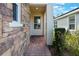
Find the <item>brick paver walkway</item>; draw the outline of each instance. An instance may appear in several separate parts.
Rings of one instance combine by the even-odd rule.
[[[33,37],[35,36],[31,37],[31,42],[27,50],[27,52],[25,52],[25,55],[28,56],[51,56],[51,54],[49,50],[46,45],[46,39],[45,41],[44,37],[36,36],[37,37]]]

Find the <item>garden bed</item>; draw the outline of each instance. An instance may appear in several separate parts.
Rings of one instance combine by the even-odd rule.
[[[63,56],[79,56],[79,31],[74,32],[64,31],[64,29],[62,28],[57,28],[55,31],[55,40],[53,42],[53,46],[49,46],[52,48],[49,48],[53,56],[54,53],[54,55]],[[65,32],[62,32],[63,31]]]

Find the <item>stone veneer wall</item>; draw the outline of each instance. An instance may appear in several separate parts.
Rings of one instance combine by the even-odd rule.
[[[12,55],[12,56],[15,56],[16,55],[16,56],[19,55],[20,56],[20,55],[23,55],[25,48],[26,48],[26,44],[28,46],[29,43],[29,31],[27,31],[26,33],[25,32],[23,32],[23,27],[14,27],[13,29],[12,27],[9,27],[9,23],[12,22],[12,19],[13,17],[12,17],[12,4],[6,4],[6,3],[3,4],[3,3],[0,3],[0,55],[9,55],[9,56]],[[23,12],[26,12],[26,11],[23,11]],[[25,17],[28,16],[26,15]],[[22,7],[23,9],[24,7]],[[25,34],[27,34],[25,35]],[[28,32],[28,33],[27,33]],[[27,36],[28,35],[28,36]]]

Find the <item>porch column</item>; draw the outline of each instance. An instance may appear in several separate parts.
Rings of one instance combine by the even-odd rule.
[[[47,9],[46,7],[47,12],[46,10],[47,16],[47,45],[52,45],[53,35],[53,31],[54,27],[53,24],[54,26],[53,19],[53,6],[51,4],[47,4]]]

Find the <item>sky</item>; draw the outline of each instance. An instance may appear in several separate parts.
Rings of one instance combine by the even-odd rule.
[[[67,12],[77,8],[79,7],[79,3],[53,3],[53,8],[54,8],[53,12],[55,17]]]

